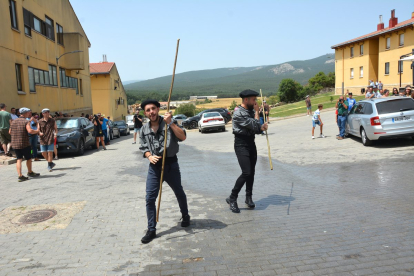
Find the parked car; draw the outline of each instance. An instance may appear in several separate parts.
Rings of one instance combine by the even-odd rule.
[[[231,122],[231,114],[227,109],[221,108],[217,108],[213,109],[209,109],[202,111],[196,115],[192,117],[185,119],[187,120],[182,121],[182,126],[188,129],[194,129],[198,127],[198,122],[200,121],[201,117],[202,114],[208,112],[219,112],[220,114],[223,118],[226,125],[230,120]]]
[[[201,119],[198,123],[199,128],[199,132],[203,133],[206,131],[220,130],[224,132],[225,130],[225,121],[224,119],[219,112],[206,112],[201,115]]]
[[[130,129],[134,129],[134,124],[133,119],[134,115],[128,115],[125,117],[125,121],[129,128]]]
[[[113,121],[109,120],[108,123],[109,128],[109,132],[108,134],[111,141],[112,139],[113,141],[114,137],[120,138],[120,134],[119,127],[115,125],[115,123]]]
[[[93,137],[93,133],[94,125],[90,121],[83,117],[69,117],[67,118],[59,118],[55,119],[58,130],[57,138],[57,142],[56,146],[59,153],[75,153],[79,155],[83,155],[86,148],[95,145],[95,137]],[[40,149],[40,140],[38,146]]]
[[[121,135],[130,135],[130,129],[126,123],[127,122],[121,121],[115,121],[115,126],[118,127],[120,134]]]
[[[174,115],[172,118],[177,121],[178,124],[181,125],[182,125],[182,122],[187,119],[187,116],[183,114],[176,114],[178,115]]]
[[[414,140],[414,100],[406,97],[389,97],[385,98],[382,98],[359,101],[352,109],[347,119],[346,133],[362,138],[362,142],[364,146],[369,146],[373,144],[375,140],[390,139],[404,137],[412,137]]]

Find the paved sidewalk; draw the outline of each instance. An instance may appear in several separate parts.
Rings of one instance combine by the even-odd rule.
[[[138,151],[138,145],[131,145],[133,135],[114,140],[106,151],[87,151],[83,157],[62,156],[53,172],[47,172],[45,162],[34,162],[34,170],[42,174],[40,178],[18,184],[14,165],[0,167],[1,187],[0,210],[13,206],[86,202],[84,208],[74,216],[70,224],[64,229],[36,231],[0,235],[0,275],[256,275],[414,275],[414,186],[411,179],[414,157],[405,153],[414,149],[411,143],[404,140],[404,146],[390,148],[383,146],[366,149],[371,156],[361,160],[355,159],[361,146],[356,138],[343,141],[347,147],[339,146],[332,136],[335,130],[328,127],[334,123],[325,122],[330,138],[310,141],[310,124],[305,117],[271,123],[270,133],[274,170],[269,170],[265,137],[256,137],[259,154],[253,197],[258,207],[250,211],[243,206],[243,191],[239,199],[242,214],[231,214],[225,201],[240,171],[232,147],[233,138],[228,124],[226,132],[202,134],[192,131],[188,133],[188,140],[181,144],[179,158],[184,188],[187,193],[192,224],[189,228],[180,228],[178,204],[168,185],[164,184],[157,239],[144,246],[140,241],[146,229],[145,198],[145,180],[148,164]],[[304,156],[300,163],[292,161],[294,156]],[[392,150],[394,154],[391,159],[386,152]],[[335,154],[337,148],[346,153]]]

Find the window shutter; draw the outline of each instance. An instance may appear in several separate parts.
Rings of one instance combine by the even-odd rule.
[[[30,21],[30,12],[28,10],[24,9],[23,9],[24,25],[28,26],[29,27],[31,26]]]
[[[34,29],[34,17],[32,13],[30,11],[29,15],[30,25],[29,25],[31,29]]]

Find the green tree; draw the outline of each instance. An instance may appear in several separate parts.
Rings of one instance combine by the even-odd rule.
[[[236,101],[234,99],[229,108],[229,110],[234,110],[237,105]]]
[[[278,97],[276,96],[270,96],[269,98],[268,96],[267,102],[269,105],[273,105],[277,103],[278,101]]]
[[[300,84],[292,79],[283,79],[280,84],[279,86],[279,90],[278,95],[281,101],[286,102],[292,102],[297,100],[298,98],[298,93],[304,88]]]
[[[330,96],[330,101],[332,104],[333,100],[333,96]]]
[[[183,114],[187,116],[187,117],[191,117],[194,116],[196,108],[194,104],[189,103],[187,104],[181,104],[177,109],[176,108],[174,113],[175,115],[179,114]]]

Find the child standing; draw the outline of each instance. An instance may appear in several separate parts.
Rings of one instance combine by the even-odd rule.
[[[320,112],[323,108],[323,106],[322,104],[318,104],[318,108],[314,113],[312,119],[312,126],[313,124],[312,133],[312,139],[314,139],[314,132],[316,125],[319,125],[320,127],[320,134],[319,138],[325,138],[325,136],[323,134],[323,124],[320,116]]]

